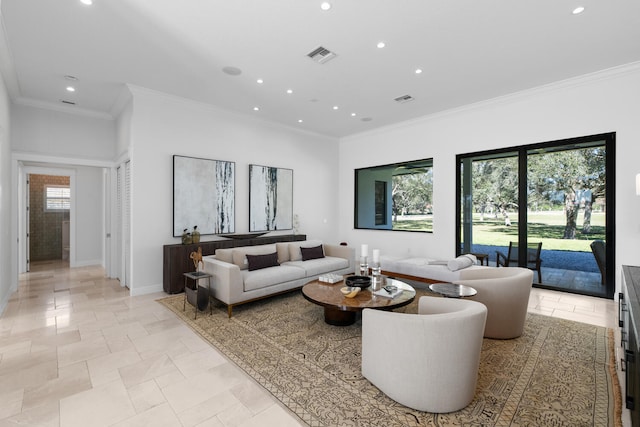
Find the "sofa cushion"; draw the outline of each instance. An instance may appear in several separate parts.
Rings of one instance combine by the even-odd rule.
[[[290,260],[289,249],[289,242],[279,242],[277,243],[276,244],[276,248],[278,256],[278,262],[281,264]]]
[[[307,247],[305,248],[314,247],[320,245],[322,245],[322,241],[316,240],[306,240],[308,241],[292,242],[288,244],[289,250],[289,257],[290,261],[302,261],[302,256],[301,252],[300,247]]]
[[[241,272],[243,279],[245,292],[280,284],[291,281],[302,279],[305,277],[305,272],[303,269],[292,266],[283,265],[275,267],[270,267],[253,271],[245,270]]]
[[[277,252],[273,252],[275,253],[260,255],[255,255],[245,254],[248,262],[248,270],[252,271],[269,267],[279,266],[277,255]]]
[[[300,248],[303,262],[304,261],[316,259],[323,258],[325,257],[322,244],[314,247],[309,247],[309,248],[301,246]]]
[[[224,249],[216,249],[215,252],[215,256],[218,260],[229,263],[233,263],[233,259],[232,256],[233,252],[233,248],[226,248]]]
[[[303,269],[306,273],[306,277],[309,277],[331,272],[349,267],[349,262],[347,259],[336,257],[327,256],[323,258],[305,261],[290,261],[284,264],[287,266],[294,266]]]
[[[246,256],[247,254],[252,255],[260,255],[271,254],[276,252],[276,248],[275,244],[268,244],[266,245],[246,246],[233,248],[232,253],[232,263],[238,266],[242,270],[248,269],[248,262]]]

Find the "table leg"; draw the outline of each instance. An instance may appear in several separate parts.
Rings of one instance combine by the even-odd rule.
[[[345,311],[332,307],[324,307],[325,317],[325,323],[336,326],[347,326],[355,323],[356,317],[356,313],[352,311]]]

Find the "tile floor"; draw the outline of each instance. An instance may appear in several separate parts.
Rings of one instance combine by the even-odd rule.
[[[271,396],[155,300],[166,295],[161,293],[131,298],[116,280],[105,279],[103,269],[96,267],[70,269],[60,262],[33,264],[31,273],[21,275],[18,291],[13,295],[0,319],[0,426],[203,426],[280,427],[304,425],[278,403]],[[529,311],[613,328],[617,327],[617,306],[613,301],[538,289],[532,289]],[[624,425],[629,425],[627,412]]]

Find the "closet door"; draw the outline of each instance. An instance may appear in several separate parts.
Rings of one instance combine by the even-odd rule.
[[[123,212],[123,235],[124,251],[123,249],[124,257],[124,273],[123,271],[124,285],[128,288],[130,288],[131,273],[131,164],[128,160],[124,165],[124,189]]]
[[[116,250],[116,254],[114,257],[114,271],[116,272],[116,276],[120,282],[122,286],[124,286],[123,269],[123,238],[122,240],[123,233],[122,226],[123,212],[122,214],[123,204],[122,202],[123,198],[124,166],[118,166],[116,172],[116,209],[114,229],[115,230],[114,243]]]

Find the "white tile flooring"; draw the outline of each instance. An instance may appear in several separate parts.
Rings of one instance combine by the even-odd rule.
[[[242,371],[227,360],[155,300],[166,295],[162,293],[133,297],[114,280],[106,279],[100,267],[69,269],[62,263],[52,262],[32,266],[32,272],[21,276],[19,287],[0,318],[0,426],[200,426],[283,427],[304,425]],[[532,289],[530,301],[530,312],[617,328],[617,307],[614,301],[537,289]]]

